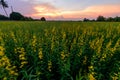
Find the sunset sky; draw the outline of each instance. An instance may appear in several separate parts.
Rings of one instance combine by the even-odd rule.
[[[33,18],[41,18],[43,16],[47,18],[49,20],[77,20],[85,18],[93,19],[97,17],[98,15],[102,15],[106,17],[113,16],[111,17],[120,16],[120,0],[6,0],[9,5],[9,6],[13,6],[13,8],[15,12],[19,12],[24,15],[27,16],[31,16]],[[11,11],[10,7],[6,9],[8,12],[9,14]],[[4,14],[3,10],[2,9],[1,7],[0,9],[0,13]]]

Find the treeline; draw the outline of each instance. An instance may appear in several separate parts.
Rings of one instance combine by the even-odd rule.
[[[40,19],[34,19],[31,17],[26,17],[21,14],[22,13],[17,12],[13,12],[8,16],[10,17],[3,16],[5,15],[0,15],[0,20],[10,20],[23,21],[46,21],[45,17],[41,17]],[[107,18],[103,16],[98,16],[97,18],[92,20],[85,18],[82,20],[85,22],[94,22],[96,21],[103,22],[101,21],[105,22],[103,21],[112,22],[120,22],[120,17],[116,16],[117,17],[109,17]]]
[[[116,16],[117,17],[109,17],[107,18],[103,16],[98,16],[97,18],[92,20],[85,18],[83,20],[84,22],[91,21],[96,21],[103,22],[101,21],[114,22],[120,22],[120,17]]]
[[[11,13],[10,13],[9,17],[3,16],[5,15],[0,15],[0,20],[10,20],[23,21],[46,21],[45,17],[41,17],[40,19],[34,19],[31,17],[27,17],[22,15],[21,13],[17,12],[13,12]]]

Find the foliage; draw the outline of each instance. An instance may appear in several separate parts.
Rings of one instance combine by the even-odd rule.
[[[105,21],[105,17],[103,16],[98,16],[96,21]]]
[[[119,22],[120,22],[120,17],[116,16],[114,19],[114,21]]]
[[[12,12],[10,15],[10,19],[13,20],[20,20],[24,19],[24,16],[21,14],[17,12]]]
[[[2,5],[2,6],[7,8],[8,6],[8,5],[4,0],[0,0],[0,5]]]
[[[43,17],[39,20],[43,21],[46,21],[45,17]]]
[[[0,20],[9,20],[9,18],[3,15],[0,15]]]
[[[85,18],[83,20],[84,22],[91,21],[89,19]]]
[[[23,20],[28,21],[33,21],[34,19],[30,17],[24,17]]]
[[[120,32],[120,23],[116,23],[102,22],[101,23],[97,22],[96,23],[92,22],[86,22],[88,23],[80,22],[31,22],[27,22],[23,21],[25,22],[0,22],[0,29],[1,27],[0,34],[0,79],[3,80],[116,80],[120,79],[120,36],[119,38]]]

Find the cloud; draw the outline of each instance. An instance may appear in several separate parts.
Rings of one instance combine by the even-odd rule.
[[[99,15],[102,15],[106,17],[113,16],[113,17],[116,16],[120,16],[120,8],[119,1],[118,3],[114,3],[110,5],[110,3],[108,3],[106,6],[104,2],[102,2],[101,1],[102,5],[98,4],[100,5],[94,5],[94,0],[93,3],[90,4],[94,6],[90,6],[89,4],[84,6],[83,8],[82,5],[87,4],[86,1],[83,1],[81,5],[81,6],[75,3],[77,3],[80,1],[76,0],[70,0],[66,1],[60,0],[5,0],[8,2],[9,6],[13,6],[14,11],[19,12],[26,16],[30,16],[34,18],[40,18],[44,16],[45,17],[49,19],[73,19],[90,18],[95,18]],[[6,9],[10,14],[11,11],[10,7]],[[0,9],[1,14],[5,14],[3,10],[1,9]],[[118,1],[113,0],[115,1],[112,1],[112,2],[116,2]],[[89,1],[91,0],[86,0]],[[108,1],[110,2],[111,2],[111,1]],[[72,3],[72,7],[71,5]],[[103,4],[104,3],[104,6]]]
[[[57,11],[57,8],[47,3],[42,3],[44,4],[41,4],[37,6],[34,7],[35,10],[40,13],[44,13],[46,12],[49,13],[47,12],[51,13],[53,12],[53,13]]]
[[[34,13],[30,15],[33,17],[38,18],[36,17],[41,17],[43,16],[50,19],[78,19],[89,18],[93,19],[91,18],[96,18],[97,16],[102,15],[106,17],[113,16],[113,17],[116,16],[120,16],[120,5],[103,5],[89,6],[86,8],[81,10],[77,10],[73,11],[73,10],[68,11],[70,10],[65,10],[59,9],[49,3],[42,3],[38,5],[36,5],[33,7],[34,11]]]
[[[95,6],[90,6],[82,10],[74,11],[64,11],[60,14],[63,15],[64,18],[86,18],[84,17],[89,18],[95,18],[100,15],[102,15],[106,17],[113,16],[120,16],[120,5],[99,5]]]
[[[34,14],[31,14],[31,16],[36,17],[40,17],[44,16],[48,18],[52,18],[50,19],[54,18],[52,19],[58,18],[62,18],[62,17],[59,11],[61,10],[52,5],[48,3],[42,3],[40,4],[33,7],[33,8],[35,12]]]
[[[83,11],[86,12],[94,13],[98,15],[98,14],[101,15],[109,16],[113,14],[120,13],[120,5],[96,5],[98,6],[93,6],[89,7]]]

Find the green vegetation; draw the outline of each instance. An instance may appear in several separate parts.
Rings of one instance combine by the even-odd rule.
[[[40,22],[29,22],[19,22],[15,21],[17,22],[0,22],[0,79],[3,80],[120,80],[120,23],[94,22]]]

